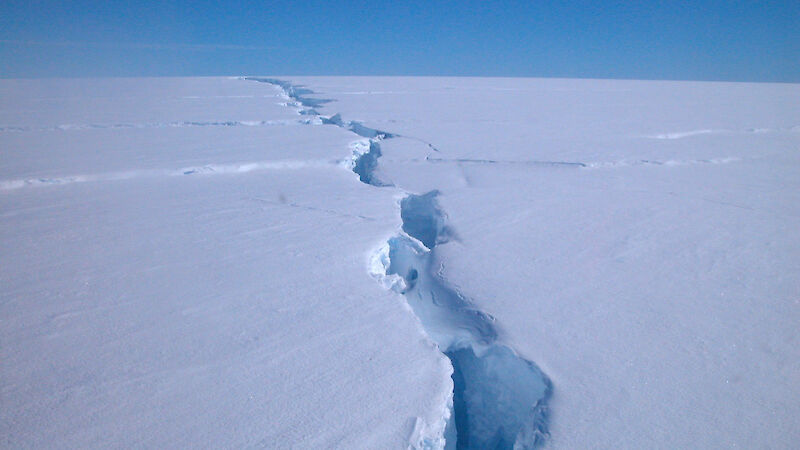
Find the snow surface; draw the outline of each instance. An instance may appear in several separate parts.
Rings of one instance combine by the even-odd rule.
[[[792,448],[800,439],[800,135],[799,85],[579,80],[432,78],[232,78],[0,81],[0,240],[3,258],[0,273],[0,434],[6,447],[285,447],[392,448],[505,446],[563,448]]]

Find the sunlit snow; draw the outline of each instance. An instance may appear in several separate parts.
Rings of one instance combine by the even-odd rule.
[[[0,435],[8,448],[161,447],[374,448],[788,448],[800,440],[800,341],[800,100],[798,85],[545,79],[240,77],[225,78],[0,80],[0,268]]]

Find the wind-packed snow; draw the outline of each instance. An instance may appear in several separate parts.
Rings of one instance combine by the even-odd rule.
[[[449,362],[422,335],[414,318],[395,297],[374,282],[366,269],[369,249],[400,225],[392,192],[368,189],[343,165],[355,136],[337,127],[288,124],[249,127],[209,126],[184,127],[35,129],[0,133],[2,271],[0,275],[1,446],[12,448],[150,447],[154,448],[327,447],[402,447],[441,426],[451,389]],[[235,79],[142,79],[3,82],[1,123],[16,126],[57,126],[63,123],[165,123],[200,120],[209,122],[277,120],[294,122],[298,117],[273,86]]]
[[[798,85],[537,79],[256,77],[232,78],[0,81],[0,389],[0,435],[7,448],[77,447],[460,448],[751,448],[792,448],[800,439],[800,102]]]

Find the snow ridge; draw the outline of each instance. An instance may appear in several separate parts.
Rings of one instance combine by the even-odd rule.
[[[551,168],[565,167],[568,168],[582,168],[587,167],[587,164],[582,162],[558,161],[534,160],[504,160],[482,159],[459,158],[449,159],[427,157],[426,161],[430,163],[451,163],[466,164],[509,165],[532,166],[537,166]]]
[[[547,423],[547,403],[552,391],[552,384],[535,364],[521,357],[500,341],[494,318],[478,309],[442,277],[442,266],[436,255],[436,248],[453,240],[456,236],[437,200],[439,192],[434,190],[423,194],[407,193],[400,201],[401,231],[386,242],[371,258],[369,272],[381,285],[403,295],[426,332],[452,364],[453,390],[441,420],[435,424],[416,424],[409,445],[414,448],[459,449],[530,449],[541,445],[548,436]],[[313,108],[330,101],[306,97],[311,91],[281,80],[248,77],[247,80],[270,83],[279,87],[301,115],[314,116],[320,120],[308,122],[338,126],[364,138],[352,144],[353,157],[344,165],[358,175],[361,182],[374,186],[393,186],[377,176],[378,159],[381,155],[380,141],[401,136],[364,126],[361,122],[343,120],[339,114],[323,116]],[[586,167],[581,163],[530,161],[532,165]],[[504,162],[479,160],[460,162],[499,163]],[[434,151],[439,151],[431,144],[427,145]]]
[[[341,162],[334,160],[327,161],[321,160],[269,160],[267,161],[250,161],[238,163],[216,164],[208,164],[201,166],[192,166],[175,169],[142,169],[100,173],[78,174],[53,177],[46,177],[0,180],[0,191],[9,191],[29,187],[48,187],[90,182],[115,181],[144,178],[195,175],[218,175],[268,171],[301,170],[301,169],[334,167]]]
[[[166,128],[203,127],[248,127],[292,125],[298,123],[306,123],[302,120],[252,120],[248,121],[232,120],[226,121],[187,121],[165,122],[123,123],[86,123],[82,124],[70,123],[51,126],[0,126],[0,133],[13,132],[18,133],[36,131],[67,131],[133,129]]]
[[[670,167],[681,166],[704,165],[714,165],[735,163],[741,161],[741,158],[735,157],[720,157],[722,158],[702,159],[686,159],[680,160],[676,159],[666,160],[654,160],[650,159],[630,160],[623,160],[608,162],[592,162],[584,163],[582,167],[588,169],[612,169],[637,166],[659,166]]]
[[[723,134],[753,134],[793,132],[800,130],[800,126],[791,126],[789,127],[770,128],[762,127],[752,127],[745,129],[699,129],[684,131],[668,132],[641,136],[645,138],[664,140],[672,140],[688,138],[701,135],[712,134],[716,135]]]

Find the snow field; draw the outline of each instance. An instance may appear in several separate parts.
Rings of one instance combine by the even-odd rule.
[[[11,447],[192,446],[487,448],[672,448],[791,447],[798,437],[798,336],[800,277],[800,157],[800,90],[796,85],[585,80],[405,78],[293,78],[3,81],[0,85],[0,232],[4,258],[0,281],[4,445]]]

